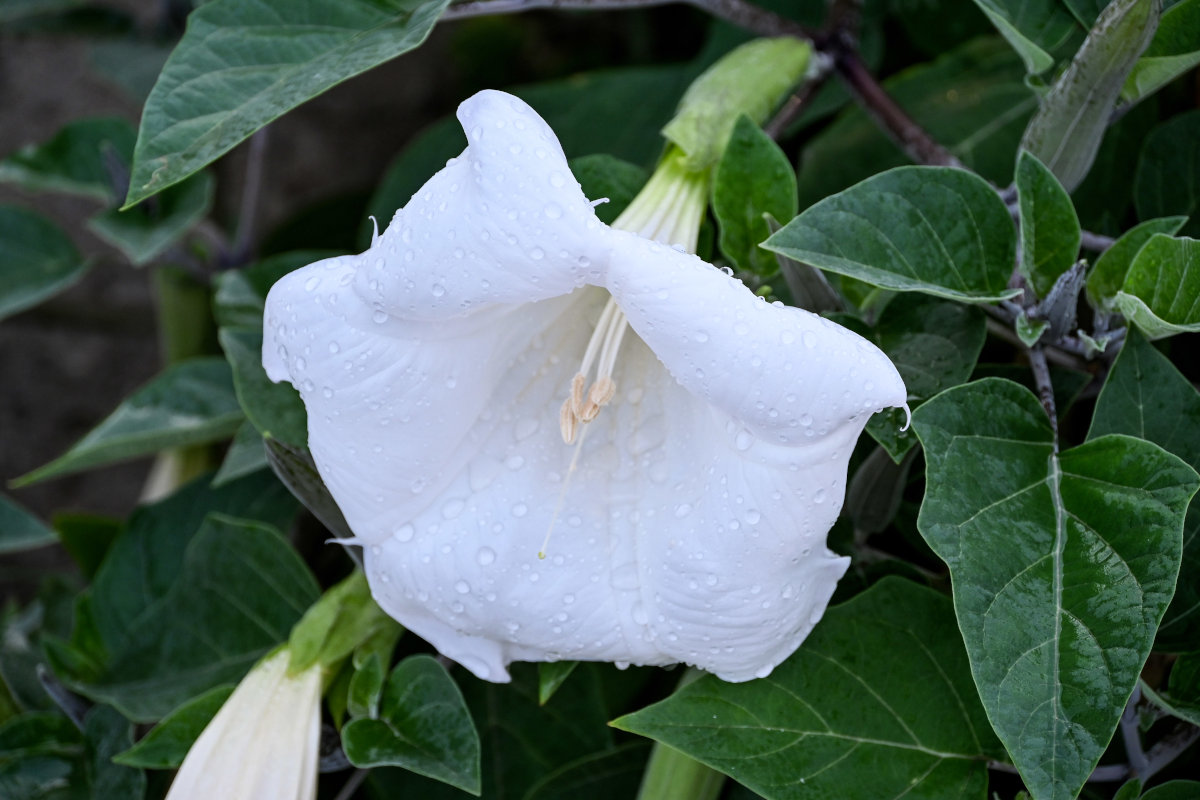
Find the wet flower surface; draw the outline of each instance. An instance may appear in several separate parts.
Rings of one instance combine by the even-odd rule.
[[[678,249],[601,224],[568,168],[553,131],[521,100],[498,92],[481,92],[458,110],[470,146],[423,187],[365,253],[321,261],[284,277],[268,296],[263,364],[271,377],[297,386],[309,412],[310,447],[319,470],[361,545],[373,594],[384,610],[481,678],[503,682],[509,661],[574,659],[656,664],[688,662],[734,681],[765,675],[794,650],[815,624],[849,561],[828,551],[824,539],[841,506],[850,451],[872,412],[905,403],[905,388],[888,358],[858,335],[807,312],[766,303],[729,275]],[[590,420],[567,418],[578,375],[601,387]],[[629,324],[617,333],[604,311],[611,298]],[[584,358],[598,326],[601,332],[594,368]]]

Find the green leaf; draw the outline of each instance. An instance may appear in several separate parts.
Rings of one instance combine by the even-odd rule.
[[[0,206],[0,319],[35,305],[68,288],[81,278],[89,265],[81,257],[69,238],[56,226],[39,215],[21,208]]]
[[[182,362],[168,368],[121,403],[116,410],[62,456],[14,481],[12,485],[21,486],[46,479],[172,448],[215,441],[232,435],[244,418],[233,391],[233,383],[228,364],[218,357],[205,357]]]
[[[650,748],[645,742],[632,742],[621,746],[582,757],[548,773],[529,790],[522,800],[579,800],[583,798],[636,798]]]
[[[1029,117],[1037,107],[1037,96],[1026,86],[1020,61],[1004,42],[994,37],[984,37],[969,43],[928,64],[914,66],[884,81],[883,86],[898,104],[971,170],[999,186],[1007,183],[1012,177],[1013,157]],[[861,180],[909,161],[864,111],[855,105],[804,147],[798,176],[799,208],[804,208]]]
[[[141,800],[146,790],[146,776],[141,769],[114,763],[113,759],[116,754],[128,748],[133,742],[133,725],[112,708],[98,705],[89,711],[84,722],[84,731],[89,782],[92,797],[108,800]]]
[[[1159,0],[1113,0],[1104,10],[1067,69],[1055,82],[1027,127],[1021,145],[1050,169],[1068,191],[1073,191],[1085,178],[1094,161],[1123,85],[1139,56],[1154,35],[1160,12]]]
[[[1053,66],[1056,60],[1053,53],[1063,47],[1078,30],[1077,22],[1059,3],[1052,0],[975,0],[976,5],[980,7],[1025,63],[1027,71],[1032,74],[1041,73]]]
[[[216,687],[193,698],[171,712],[133,746],[114,756],[113,760],[118,764],[153,769],[175,769],[181,764],[192,745],[232,693],[235,686],[231,684]]]
[[[123,209],[109,209],[88,220],[88,228],[100,238],[117,248],[136,266],[142,266],[153,260],[181,238],[208,213],[212,205],[215,184],[210,173],[199,173],[161,193],[154,201]]]
[[[124,529],[124,521],[110,517],[83,513],[59,512],[53,518],[54,528],[64,548],[75,562],[84,578],[91,582],[100,566],[116,539]]]
[[[538,669],[538,701],[540,705],[545,705],[568,678],[578,665],[576,661],[539,662]]]
[[[1083,229],[1097,233],[1116,236],[1125,231],[1133,204],[1133,182],[1130,178],[1130,165],[1136,163],[1146,137],[1159,120],[1158,101],[1152,99],[1135,107],[1110,126],[1103,139],[1095,161],[1086,178],[1072,193],[1072,198]]]
[[[318,663],[324,668],[331,670],[358,647],[385,627],[396,627],[396,623],[380,609],[373,599],[364,573],[357,569],[346,578],[325,592],[319,600],[305,612],[304,616],[293,628],[289,638],[290,659],[288,668],[289,674],[295,675]]]
[[[1113,299],[1123,286],[1127,274],[1137,254],[1154,234],[1175,235],[1188,219],[1178,216],[1145,221],[1127,231],[1107,250],[1098,258],[1087,280],[1087,291],[1089,299],[1094,307],[1111,310]]]
[[[1181,230],[1182,235],[1200,237],[1200,110],[1194,110],[1174,117],[1156,127],[1146,139],[1138,161],[1134,183],[1134,200],[1138,215],[1142,220],[1180,215],[1190,217],[1189,221]]]
[[[1200,726],[1200,655],[1192,653],[1182,656],[1176,660],[1172,668],[1165,691],[1155,691],[1143,683],[1143,691],[1153,703],[1174,716],[1195,725]]]
[[[1113,797],[1113,800],[1137,800],[1141,797],[1142,791],[1142,783],[1140,779],[1134,778],[1124,783]]]
[[[966,381],[974,368],[986,338],[986,318],[981,309],[920,294],[900,294],[888,302],[869,336],[889,357],[905,381],[910,407],[914,409],[927,399],[946,389]],[[907,421],[904,409],[892,409],[884,413],[873,415],[867,426],[867,431],[897,463],[918,442],[910,426],[904,431]]]
[[[764,213],[776,219],[790,219],[796,215],[797,203],[795,173],[788,158],[774,141],[745,115],[737,120],[724,151],[714,171],[712,205],[720,230],[720,250],[741,270],[751,271],[762,276],[768,276],[780,270],[774,255],[757,247],[771,234]]]
[[[1007,286],[1015,253],[1015,237],[1009,212],[994,190],[982,179],[961,169],[929,167],[900,167],[864,181],[805,210],[766,241],[763,246],[795,260],[888,289],[922,292],[968,302],[990,302],[1016,295]]]
[[[1154,234],[1138,252],[1129,268],[1122,290],[1115,296],[1115,306],[1151,339],[1158,339],[1178,333],[1200,331],[1200,240],[1170,237],[1164,234]]]
[[[350,682],[347,703],[347,708],[351,716],[377,718],[379,714],[379,705],[384,687],[384,667],[381,660],[377,654],[371,653],[362,664],[354,672]]]
[[[79,730],[62,714],[36,712],[20,715],[0,724],[0,797],[20,798],[24,800],[59,800],[64,797],[81,799],[92,796],[88,791],[86,772],[83,762],[84,743]]]
[[[262,365],[262,330],[222,328],[219,332],[220,343],[232,368],[237,398],[246,417],[264,437],[280,440],[287,444],[302,448],[307,446],[307,418],[305,408],[298,392],[288,383],[272,383]]]
[[[133,150],[136,134],[131,124],[123,118],[105,117],[79,120],[66,125],[51,139],[41,144],[27,146],[0,161],[0,182],[12,183],[29,190],[55,191],[86,196],[105,202],[116,201],[114,179],[105,160],[115,155],[121,164],[128,163]]]
[[[1129,330],[1124,346],[1114,363],[1097,401],[1088,438],[1093,439],[1109,434],[1125,434],[1145,439],[1186,461],[1192,468],[1200,470],[1200,395],[1189,380],[1161,353],[1135,330]],[[1189,507],[1184,527],[1182,564],[1177,588],[1155,639],[1155,649],[1171,652],[1200,651],[1200,501],[1193,500]]]
[[[318,596],[316,583],[299,557],[284,538],[271,527],[211,514],[189,544],[177,579],[169,591],[147,609],[120,649],[113,652],[96,676],[66,677],[72,688],[96,700],[112,704],[137,722],[159,719],[189,699],[218,685],[238,681],[265,652],[286,639],[293,625]]]
[[[1173,780],[1152,788],[1142,795],[1142,800],[1192,800],[1200,795],[1200,782],[1185,780]]]
[[[1131,103],[1138,102],[1200,63],[1200,0],[1183,0],[1165,11],[1162,15],[1155,35],[1130,74],[1122,90],[1122,100]]]
[[[393,670],[388,680],[378,719],[355,719],[346,725],[342,733],[344,750],[351,763],[361,768],[395,765],[444,782],[475,795],[480,795],[481,786],[479,737],[458,687],[438,662],[431,657],[418,655],[407,658]]]
[[[269,465],[263,439],[257,428],[247,419],[241,423],[234,435],[233,440],[217,473],[213,478],[213,487],[220,487],[232,481],[268,467]]]
[[[587,755],[613,748],[611,732],[605,724],[609,717],[598,676],[606,674],[623,680],[613,682],[622,688],[630,686],[631,673],[620,673],[612,667],[581,663],[572,681],[567,681],[545,706],[538,706],[537,670],[530,664],[512,664],[512,684],[500,685],[461,675],[459,684],[481,739],[483,757],[482,794],[490,800],[523,800],[530,788],[550,772]],[[374,769],[370,781],[377,797],[418,797],[424,800],[449,800],[463,795],[447,786],[404,770]],[[536,736],[514,736],[513,731],[538,731]]]
[[[682,688],[667,699],[610,723],[621,729],[649,736],[725,773],[769,800],[810,797],[914,798],[981,797],[987,789],[986,757],[1001,754],[977,699],[950,604],[943,596],[903,579],[887,578],[848,602],[827,610],[823,620],[797,651],[767,678],[733,685],[708,675]]]
[[[1109,0],[1064,0],[1065,4],[1081,25],[1090,29],[1104,8],[1109,4]]]
[[[167,62],[146,103],[136,144],[127,208],[200,170],[277,117],[337,84],[418,46],[425,39],[448,0],[315,0],[299,5],[288,0],[261,0],[252,4],[234,0],[215,0],[192,11],[185,34]]]
[[[976,684],[989,718],[1035,798],[1074,798],[1107,746],[1153,642],[1154,633],[1172,595],[1179,566],[1184,511],[1199,482],[1195,470],[1149,442],[1118,435],[1105,436],[1056,455],[1053,432],[1038,399],[1028,390],[1005,380],[989,379],[950,389],[914,413],[914,426],[925,450],[927,469],[926,495],[918,519],[918,530],[951,570],[955,609]]]
[[[1029,280],[1038,298],[1045,297],[1059,277],[1074,265],[1079,252],[1081,238],[1080,225],[1070,197],[1049,169],[1030,153],[1022,151],[1018,157],[1015,181],[1018,194],[1020,214],[1020,245],[1022,274]]]
[[[58,541],[57,535],[38,518],[4,495],[0,495],[0,554],[23,551],[43,547]]]

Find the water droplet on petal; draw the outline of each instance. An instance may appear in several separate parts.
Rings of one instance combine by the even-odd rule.
[[[460,580],[455,583],[455,591],[460,594],[466,594],[470,593],[471,589],[470,585],[464,580]]]
[[[439,297],[443,296],[446,292],[445,287],[440,284],[436,283],[431,286],[431,294],[435,297]]]
[[[554,203],[550,203],[545,207],[544,212],[545,216],[550,219],[557,219],[561,217],[563,213],[562,208],[558,205]]]
[[[735,447],[740,451],[744,451],[749,449],[753,443],[754,439],[753,435],[748,431],[743,428],[735,437]]]
[[[674,514],[676,518],[683,518],[689,515],[692,510],[692,505],[685,503],[676,506]]]
[[[382,324],[388,321],[389,316],[384,310],[377,310],[373,313],[372,318],[373,322],[377,324]]]
[[[410,524],[406,524],[394,530],[394,537],[401,542],[407,542],[412,540],[415,532],[414,526]]]
[[[520,518],[525,516],[528,511],[527,505],[523,503],[518,503],[511,507],[511,512],[514,517]]]
[[[813,502],[819,504],[823,503],[826,498],[826,489],[820,488],[814,492],[813,497]]]
[[[479,565],[486,566],[492,564],[496,558],[496,554],[494,550],[488,547],[481,547],[476,554],[476,560]]]

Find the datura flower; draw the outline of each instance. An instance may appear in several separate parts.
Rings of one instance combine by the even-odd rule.
[[[259,662],[244,678],[191,747],[168,792],[167,800],[311,800],[316,797],[320,730],[321,667],[315,665],[295,675],[289,675],[289,650],[282,647]]]
[[[766,675],[795,649],[819,619],[849,560],[827,550],[824,540],[840,509],[850,451],[872,412],[906,403],[905,387],[886,356],[862,337],[810,313],[765,302],[728,274],[689,254],[706,204],[706,183],[669,158],[613,229],[601,223],[571,174],[553,131],[525,102],[487,90],[463,102],[458,112],[469,146],[420,189],[364,254],[326,259],[290,274],[272,288],[266,306],[264,364],[271,379],[291,381],[307,405],[310,448],[318,469],[361,546],[373,596],[384,610],[482,679],[507,682],[509,662],[572,659],[655,665],[688,662],[734,682]]]

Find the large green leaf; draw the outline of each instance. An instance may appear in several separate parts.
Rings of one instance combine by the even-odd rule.
[[[1174,117],[1155,128],[1146,139],[1138,161],[1134,184],[1134,199],[1138,215],[1142,220],[1177,215],[1189,216],[1190,220],[1182,229],[1182,235],[1200,237],[1200,110],[1194,110]]]
[[[114,763],[113,757],[130,746],[133,741],[133,724],[112,708],[107,706],[95,706],[87,713],[84,722],[86,768],[92,797],[108,800],[142,800],[146,787],[146,775],[141,769]]]
[[[52,139],[40,144],[27,146],[0,161],[0,181],[10,182],[30,190],[51,190],[83,195],[107,202],[115,200],[114,176],[105,160],[111,155],[117,156],[122,163],[127,163],[132,152],[136,135],[132,125],[126,119],[105,117],[78,120],[65,126]]]
[[[264,525],[211,514],[189,543],[175,583],[157,602],[146,608],[120,650],[108,652],[108,658],[93,675],[66,675],[69,686],[94,699],[112,704],[133,720],[144,721],[159,719],[189,699],[218,685],[237,681],[268,650],[286,639],[295,622],[320,594],[315,581],[295,551],[277,531]]]
[[[1078,31],[1079,27],[1072,15],[1056,0],[975,0],[997,29],[1020,55],[1025,62],[1027,71],[1034,74],[1043,72],[1053,66],[1056,60],[1053,54],[1063,48]]]
[[[1175,235],[1186,221],[1186,217],[1169,217],[1161,219],[1148,220],[1130,229],[1098,258],[1087,280],[1087,293],[1092,304],[1097,308],[1110,309],[1114,298],[1121,289],[1136,255],[1155,234]]]
[[[798,651],[765,679],[732,685],[709,675],[683,687],[668,699],[612,722],[614,726],[656,739],[728,775],[770,800],[789,798],[982,798],[987,786],[986,758],[1001,755],[975,692],[950,603],[943,596],[899,578],[888,578],[846,603],[831,609]]]
[[[1020,216],[1020,229],[1021,269],[1039,298],[1046,297],[1058,277],[1073,266],[1078,255],[1081,238],[1080,225],[1069,196],[1050,170],[1030,153],[1022,151],[1018,157],[1015,182],[1018,193]]]
[[[1042,100],[1022,139],[1021,145],[1050,169],[1068,191],[1073,191],[1083,180],[1092,166],[1126,78],[1153,35],[1160,15],[1159,0],[1113,0],[1104,10],[1072,61]]]
[[[1023,82],[1024,74],[1019,60],[1003,41],[994,37],[975,40],[930,63],[917,65],[890,78],[882,83],[898,104],[969,168],[997,185],[1005,185],[1012,177],[1013,157],[1029,117],[1037,107],[1037,97]],[[803,151],[799,173],[799,207],[804,208],[859,181],[890,168],[907,163],[907,159],[863,110],[855,106],[807,144]]]
[[[772,139],[747,117],[743,116],[736,123],[713,175],[712,206],[719,225],[721,250],[738,268],[767,276],[779,270],[778,260],[757,246],[770,234],[764,213],[778,220],[786,220],[796,216],[797,206],[795,173],[787,157]]]
[[[215,0],[200,6],[190,15],[186,33],[170,57],[145,105],[135,153],[127,205],[133,204],[191,175],[279,116],[337,84],[416,47],[424,40],[449,0],[312,0],[300,4],[284,0]]]
[[[1130,74],[1122,90],[1122,99],[1128,102],[1136,102],[1147,96],[1200,63],[1200,0],[1183,0],[1165,11],[1162,15],[1155,35]]]
[[[766,241],[762,246],[796,260],[888,289],[916,291],[969,302],[994,301],[1015,295],[1007,286],[1015,255],[1015,237],[1011,219],[1003,202],[987,182],[965,170],[933,167],[900,167],[864,181],[805,210]]]
[[[15,552],[42,547],[59,541],[56,534],[39,519],[4,495],[0,495],[0,554]]]
[[[1184,511],[1199,482],[1189,465],[1149,442],[1118,435],[1106,436],[1056,454],[1053,431],[1038,400],[1029,390],[1005,380],[987,379],[949,390],[928,402],[914,414],[914,424],[925,451],[927,470],[926,494],[918,520],[919,531],[951,570],[955,608],[983,706],[1035,799],[1074,798],[1106,748],[1151,647],[1156,629],[1174,590],[1180,559]]]
[[[905,383],[911,409],[944,390],[964,382],[970,377],[986,339],[986,317],[979,308],[915,293],[906,293],[891,299],[880,315],[874,330],[868,334],[895,365]],[[897,464],[917,442],[903,409],[891,409],[872,416],[867,426],[868,433],[885,448]]]
[[[59,228],[41,216],[22,208],[0,206],[0,319],[35,305],[72,285],[82,277],[88,266],[69,239]]]
[[[1200,394],[1169,360],[1135,330],[1131,330],[1111,370],[1098,399],[1088,437],[1092,439],[1109,434],[1125,434],[1142,438],[1154,443],[1200,470]],[[1156,636],[1156,649],[1168,651],[1200,651],[1200,501],[1193,500],[1189,507],[1184,527],[1182,563],[1176,591]]]
[[[1115,305],[1152,340],[1182,332],[1200,331],[1200,240],[1170,237],[1164,234],[1154,234],[1138,252],[1130,267],[1121,290],[1116,296]]]
[[[0,797],[20,798],[24,800],[82,800],[89,797],[85,767],[83,763],[85,744],[79,730],[62,714],[37,712],[17,716],[0,724]]]
[[[233,391],[233,382],[228,364],[216,357],[205,357],[183,362],[170,367],[121,403],[114,412],[63,455],[15,481],[15,485],[23,485],[53,477],[172,448],[214,441],[232,435],[244,418]]]
[[[481,792],[480,740],[461,693],[444,668],[433,657],[418,655],[401,662],[390,674],[383,696],[378,719],[361,718],[352,721],[343,728],[342,739],[346,754],[352,763],[361,768],[395,765],[444,782],[476,795]]]

